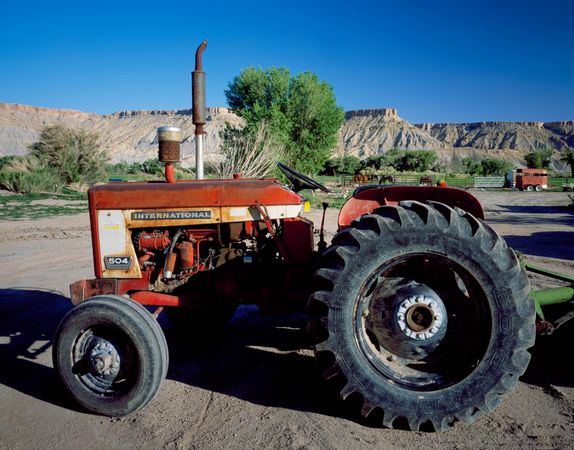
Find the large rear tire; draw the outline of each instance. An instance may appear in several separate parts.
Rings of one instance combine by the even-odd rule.
[[[386,427],[445,430],[458,421],[471,422],[482,413],[492,411],[500,401],[500,396],[511,391],[531,358],[527,350],[534,342],[534,305],[529,296],[529,283],[513,252],[489,226],[460,209],[433,202],[426,204],[413,201],[379,208],[336,235],[331,246],[322,257],[314,278],[314,291],[309,300],[310,331],[315,342],[315,353],[327,379],[338,380],[342,399],[353,398],[360,405],[361,415],[381,421]]]
[[[117,296],[96,296],[78,305],[68,312],[59,325],[54,339],[53,354],[54,366],[63,384],[74,400],[90,412],[115,417],[127,415],[141,408],[152,399],[166,375],[168,367],[168,350],[164,335],[158,323],[144,307],[128,299]]]

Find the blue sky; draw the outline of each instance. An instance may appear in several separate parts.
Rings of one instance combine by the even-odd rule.
[[[178,109],[190,107],[190,72],[194,69],[194,51],[205,37],[210,41],[204,56],[204,69],[207,73],[207,106],[225,106],[224,88],[243,67],[285,66],[294,73],[310,70],[332,85],[338,102],[345,110],[394,106],[409,122],[536,121],[574,120],[574,0],[431,1],[291,1],[129,2],[19,2],[8,0],[2,4],[0,22],[0,101],[105,113],[130,109]]]

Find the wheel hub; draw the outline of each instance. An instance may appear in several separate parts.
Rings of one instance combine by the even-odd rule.
[[[383,350],[391,353],[385,358],[392,358],[396,357],[417,360],[423,359],[437,348],[446,333],[447,323],[446,309],[441,299],[437,293],[425,285],[413,282],[406,284],[396,284],[391,282],[373,294],[365,305],[366,309],[363,311],[367,335],[377,351]]]
[[[439,303],[430,296],[422,295],[413,295],[400,303],[396,313],[396,320],[399,327],[404,334],[412,339],[424,341],[430,339],[440,331],[443,323],[443,313]]]
[[[108,377],[114,377],[119,373],[120,365],[120,357],[114,346],[109,342],[99,338],[98,340],[90,351],[89,358],[90,365],[93,373]]]

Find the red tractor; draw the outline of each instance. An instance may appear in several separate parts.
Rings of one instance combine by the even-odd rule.
[[[498,405],[501,395],[512,390],[529,361],[528,349],[534,342],[534,304],[529,298],[529,283],[512,249],[485,223],[479,201],[462,190],[434,187],[360,187],[339,212],[339,229],[330,246],[314,244],[313,224],[302,216],[304,201],[297,191],[307,188],[327,188],[286,166],[279,166],[291,183],[290,188],[273,179],[245,179],[114,183],[91,188],[89,198],[95,277],[71,285],[73,307],[60,324],[54,343],[54,365],[70,395],[89,411],[119,417],[141,408],[154,396],[168,369],[168,350],[162,330],[154,318],[163,308],[174,324],[199,331],[226,323],[239,303],[257,303],[264,309],[274,305],[292,309],[307,302],[309,329],[318,361],[327,379],[342,379],[341,397],[360,396],[363,416],[382,409],[383,425],[391,426],[402,417],[413,431],[427,425],[442,431],[457,421],[469,422]],[[157,309],[154,315],[143,306]]]
[[[318,362],[327,380],[338,380],[341,398],[354,397],[363,416],[378,415],[386,427],[407,423],[410,429],[445,430],[458,421],[469,422],[497,407],[502,395],[511,391],[530,360],[528,349],[535,341],[535,304],[531,299],[528,279],[512,249],[484,222],[481,204],[467,192],[447,187],[366,186],[358,188],[340,211],[338,232],[328,247],[322,237],[315,246],[313,223],[302,216],[305,201],[298,192],[304,189],[326,189],[323,185],[280,163],[290,187],[274,179],[174,180],[172,163],[178,159],[181,130],[166,126],[159,129],[160,160],[166,163],[166,182],[114,183],[93,187],[88,194],[95,278],[73,282],[70,295],[75,306],[63,319],[54,338],[54,365],[65,387],[78,403],[91,412],[112,416],[124,416],[148,404],[158,389],[168,369],[168,347],[156,317],[163,310],[174,324],[200,333],[227,322],[238,304],[257,303],[263,311],[273,307],[288,310],[306,307],[309,317],[308,328]]]

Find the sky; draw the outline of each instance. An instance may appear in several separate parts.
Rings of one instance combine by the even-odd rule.
[[[187,1],[155,2],[140,1],[48,2],[4,0],[0,12],[0,102],[104,113],[137,109],[182,109],[191,108],[191,74],[196,49],[203,39],[209,39],[203,62],[207,80],[207,106],[226,106],[224,91],[230,81],[246,67],[285,66],[294,74],[311,70],[333,87],[338,104],[346,110],[392,107],[408,122],[547,121],[574,120],[574,1],[569,0],[349,1]]]

